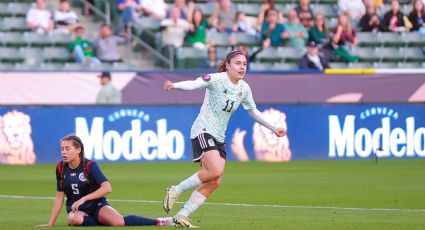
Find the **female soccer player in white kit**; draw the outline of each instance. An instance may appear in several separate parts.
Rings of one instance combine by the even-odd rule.
[[[202,168],[190,177],[176,185],[167,188],[167,192],[163,203],[164,209],[167,213],[170,212],[179,195],[188,190],[193,188],[197,188],[179,212],[174,216],[173,220],[176,225],[183,227],[196,227],[191,224],[188,217],[203,203],[220,184],[224,169],[226,156],[225,147],[225,133],[231,115],[235,112],[241,103],[243,107],[255,121],[273,131],[277,137],[282,137],[286,134],[286,130],[279,127],[275,127],[269,122],[263,119],[261,112],[257,110],[250,87],[243,79],[247,69],[247,59],[243,52],[239,50],[235,50],[228,53],[218,68],[216,73],[203,76],[191,81],[185,81],[174,83],[166,81],[163,86],[166,91],[173,89],[188,90],[193,90],[201,88],[206,88],[206,94],[200,112],[193,125],[191,131],[191,137],[193,152],[193,162],[201,162]]]

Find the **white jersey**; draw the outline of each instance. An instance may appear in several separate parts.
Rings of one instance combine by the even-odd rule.
[[[209,133],[220,142],[224,142],[226,129],[231,116],[235,112],[241,103],[245,110],[257,109],[253,99],[251,90],[248,84],[244,81],[240,80],[237,86],[233,84],[228,77],[227,72],[223,72],[221,73],[210,74],[197,78],[196,81],[202,81],[201,88],[206,88],[206,91],[203,104],[199,113],[191,129],[191,138],[194,138],[202,133]]]

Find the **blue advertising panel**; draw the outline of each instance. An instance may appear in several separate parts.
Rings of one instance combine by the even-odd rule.
[[[283,138],[277,138],[270,131],[254,122],[242,108],[236,111],[228,126],[226,141],[228,159],[233,160],[287,161],[292,160],[350,158],[366,158],[376,156],[385,158],[425,157],[425,104],[379,104],[361,105],[327,104],[325,105],[258,105],[259,109],[267,119],[277,125],[287,128],[289,134]],[[172,161],[192,159],[192,150],[190,140],[190,128],[199,111],[199,106],[60,106],[24,107],[0,107],[0,164],[26,164],[54,162],[60,160],[60,138],[73,133],[81,137],[85,145],[85,157],[99,161]]]

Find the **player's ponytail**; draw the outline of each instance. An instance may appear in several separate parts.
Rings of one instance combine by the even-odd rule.
[[[79,156],[83,166],[83,170],[84,176],[86,179],[86,183],[90,182],[89,181],[88,171],[86,166],[84,154],[84,147],[83,143],[79,137],[74,135],[70,135],[65,137],[61,140],[63,141],[67,140],[68,141],[72,141],[73,146],[77,148],[80,148],[81,152],[80,150]],[[61,176],[61,180],[63,184],[63,179],[64,169],[62,169]],[[66,164],[67,166],[67,163]],[[65,164],[64,165],[65,167]]]
[[[223,59],[218,67],[216,72],[220,73],[221,72],[225,72],[227,71],[226,64],[227,63],[231,64],[230,63],[231,59],[237,55],[245,55],[245,53],[240,50],[235,50],[231,51],[227,54],[225,59]]]
[[[68,167],[68,163],[65,163],[65,161],[62,167],[61,166],[60,178],[59,185],[61,190],[63,190],[64,175],[65,173],[65,167]]]

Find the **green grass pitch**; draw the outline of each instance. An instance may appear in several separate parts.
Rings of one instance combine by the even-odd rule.
[[[192,217],[193,223],[204,229],[388,229],[425,229],[425,159],[411,159],[397,160],[385,159],[376,164],[371,160],[344,160],[298,161],[285,163],[235,162],[227,162],[222,185]],[[109,203],[124,215],[133,214],[151,217],[166,216],[161,203],[166,187],[178,182],[194,173],[200,166],[189,162],[162,163],[99,163],[100,167],[112,183],[113,193],[108,196]],[[38,197],[53,197],[55,193],[55,164],[45,164],[32,166],[10,166],[0,165],[0,229],[31,229],[35,225],[49,222],[53,199],[42,199]],[[63,209],[54,229],[70,229],[66,225],[66,213]],[[191,193],[187,191],[179,201],[186,201]],[[175,214],[182,205],[180,202],[171,213]],[[136,229],[156,229],[153,227],[139,227]],[[21,198],[13,198],[8,196],[24,196]],[[253,204],[246,207],[242,204]],[[90,229],[106,229],[98,227]]]

